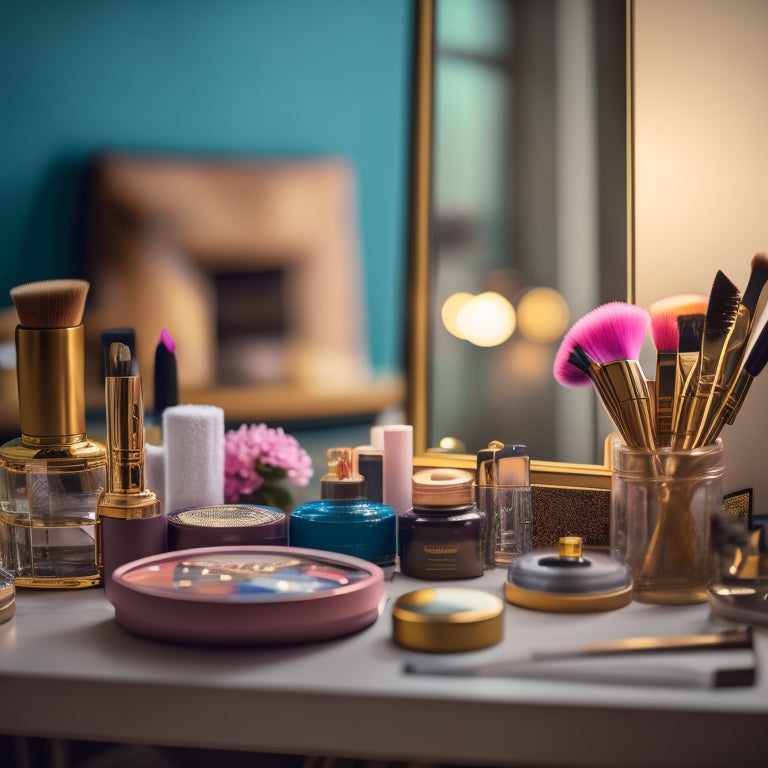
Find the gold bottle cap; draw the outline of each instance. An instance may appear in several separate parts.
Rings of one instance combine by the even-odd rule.
[[[392,613],[394,643],[413,650],[435,652],[456,652],[474,650],[497,644],[503,638],[503,601],[495,595],[480,590],[450,587],[438,587],[417,590],[400,596],[394,603]]]
[[[576,536],[564,536],[559,538],[558,547],[558,554],[561,559],[574,560],[581,560],[583,551],[583,538]]]

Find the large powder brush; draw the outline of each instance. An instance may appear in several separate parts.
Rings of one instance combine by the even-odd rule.
[[[641,307],[625,302],[610,302],[597,307],[578,320],[567,333],[556,356],[554,374],[558,381],[568,386],[574,386],[573,381],[583,386],[583,376],[590,378],[610,416],[628,446],[652,450],[655,446],[654,429],[648,383],[637,359],[647,334],[650,321],[649,313]],[[590,360],[594,362],[591,378],[583,369],[578,376],[580,360]]]
[[[12,288],[10,292],[21,326],[27,328],[50,329],[76,327],[82,323],[86,299],[89,289],[89,284],[86,280],[68,279],[60,279],[27,283]]]
[[[33,282],[14,287],[10,292],[19,320],[16,330],[17,370],[20,424],[23,442],[38,444],[42,439],[47,445],[75,443],[85,439],[84,370],[84,334],[82,320],[89,283],[83,280],[66,279]]]

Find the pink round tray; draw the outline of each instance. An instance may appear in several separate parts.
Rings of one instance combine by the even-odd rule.
[[[383,570],[377,566],[361,559],[323,551],[282,546],[254,546],[197,548],[171,552],[130,562],[114,570],[112,600],[118,624],[128,631],[148,638],[179,643],[217,645],[262,645],[318,641],[352,633],[374,623],[379,615],[385,592]]]

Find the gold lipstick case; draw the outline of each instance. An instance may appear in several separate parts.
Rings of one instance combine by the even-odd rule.
[[[131,561],[165,552],[167,548],[167,522],[157,495],[145,487],[143,406],[142,385],[128,346],[119,342],[113,342],[110,347],[110,369],[105,379],[107,458],[107,476],[106,487],[98,502],[98,516],[101,526],[101,555],[106,595],[110,598],[113,571],[119,566]]]

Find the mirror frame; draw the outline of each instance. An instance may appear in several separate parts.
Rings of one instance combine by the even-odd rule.
[[[430,287],[431,219],[433,160],[435,17],[436,0],[417,0],[417,12],[414,56],[411,179],[411,216],[408,308],[409,312],[407,362],[407,410],[409,422],[414,428],[414,466],[444,467],[448,466],[475,470],[477,457],[466,454],[432,453],[427,451],[428,424]],[[625,0],[626,28],[626,158],[627,194],[626,221],[627,301],[634,301],[635,250],[634,187],[634,0]],[[603,465],[579,464],[531,459],[531,481],[533,485],[610,490],[610,473],[607,437]]]

